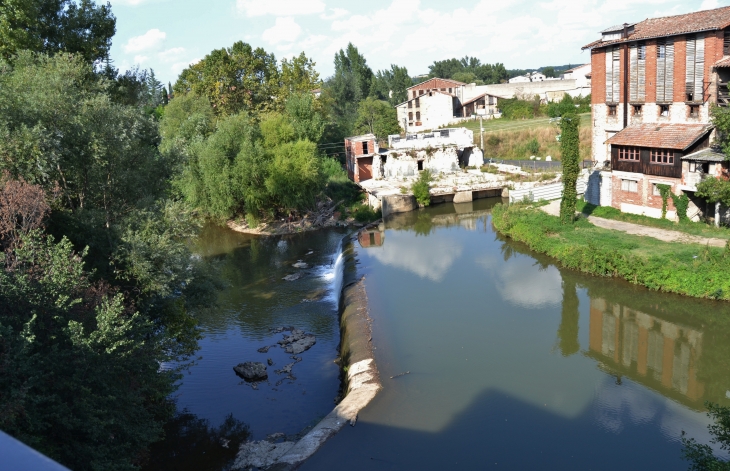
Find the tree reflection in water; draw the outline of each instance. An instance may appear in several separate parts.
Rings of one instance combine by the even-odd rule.
[[[250,435],[248,426],[230,415],[225,420],[219,427],[212,427],[208,420],[199,418],[186,409],[176,414],[166,425],[164,430],[165,438],[151,447],[149,460],[143,468],[144,471],[219,471],[227,469],[232,465],[240,446]]]
[[[579,311],[579,301],[575,281],[569,277],[563,276],[563,295],[561,323],[558,330],[558,335],[559,347],[562,355],[567,357],[578,352],[580,348],[578,337],[579,323],[580,314]]]

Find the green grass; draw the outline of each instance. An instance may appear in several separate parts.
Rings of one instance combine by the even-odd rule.
[[[511,120],[504,118],[496,119],[484,120],[484,126],[485,136],[490,132],[518,130],[536,128],[534,127],[555,126],[557,130],[557,123],[553,124],[549,123],[551,118],[538,118],[523,120]],[[471,130],[475,133],[477,139],[480,128],[480,124],[479,119],[459,123],[458,127],[465,127]],[[580,114],[581,118],[581,126],[590,126],[591,122],[591,113]]]
[[[492,221],[497,230],[503,234],[527,245],[532,249],[552,257],[565,267],[596,275],[616,277],[659,291],[671,292],[699,298],[730,299],[730,252],[726,249],[704,247],[699,245],[663,242],[652,238],[635,236],[594,226],[582,218],[572,225],[562,225],[558,217],[551,216],[537,209],[516,205],[509,206],[496,205],[492,213]]]
[[[576,210],[585,214],[603,218],[638,224],[651,227],[676,231],[692,235],[709,238],[730,239],[730,230],[724,227],[718,228],[709,225],[703,222],[693,222],[679,223],[664,219],[659,219],[641,215],[625,213],[615,208],[607,206],[595,206],[582,200],[578,200]]]

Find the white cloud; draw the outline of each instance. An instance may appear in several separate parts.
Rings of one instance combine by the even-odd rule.
[[[113,5],[123,5],[136,6],[147,2],[147,0],[110,0]]]
[[[152,29],[142,35],[131,38],[124,47],[124,52],[129,53],[140,52],[146,50],[153,49],[162,44],[166,37],[166,33],[161,31],[158,29]]]
[[[427,242],[426,238],[414,237],[410,234],[395,231],[389,233],[387,242],[381,247],[368,249],[368,253],[383,264],[393,266],[413,273],[419,277],[437,282],[441,281],[450,269],[453,264],[462,254],[463,248],[459,241],[437,233],[431,235]],[[438,249],[433,249],[435,243]]]
[[[178,61],[180,58],[187,50],[183,47],[179,47],[173,48],[158,53],[158,58],[162,61],[168,63]]]
[[[149,58],[148,56],[140,55],[136,55],[133,60],[135,64],[139,64],[140,65],[147,61]]]
[[[329,9],[329,11],[333,12],[329,14],[323,13],[325,14],[320,15],[320,18],[327,21],[336,19],[345,16],[349,13],[347,10],[340,8],[333,8]]]
[[[718,0],[704,0],[700,6],[699,10],[708,10],[717,8],[720,6]]]
[[[201,58],[197,58],[189,61],[184,61],[173,64],[170,68],[171,72],[176,75],[181,74],[179,73],[190,66],[200,62]]]
[[[293,15],[303,15],[321,13],[325,11],[325,4],[320,0],[236,0],[236,6],[238,11],[245,14],[249,17],[268,15],[278,15],[282,14]]]
[[[289,42],[293,42],[300,34],[302,29],[295,21],[292,17],[280,17],[276,19],[275,25],[263,32],[262,39],[272,44],[276,44]]]

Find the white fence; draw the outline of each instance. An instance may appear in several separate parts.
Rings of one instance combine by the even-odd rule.
[[[533,202],[543,200],[553,200],[561,198],[563,192],[564,184],[562,183],[558,183],[535,187],[509,191],[509,200],[511,203],[525,200]],[[577,182],[577,191],[578,195],[583,195],[586,191],[588,179],[584,177],[580,177]]]

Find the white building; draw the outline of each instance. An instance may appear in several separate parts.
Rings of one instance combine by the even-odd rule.
[[[579,88],[591,88],[591,64],[589,63],[587,64],[581,65],[565,71],[562,73],[560,78],[564,80],[576,80],[576,86]]]

